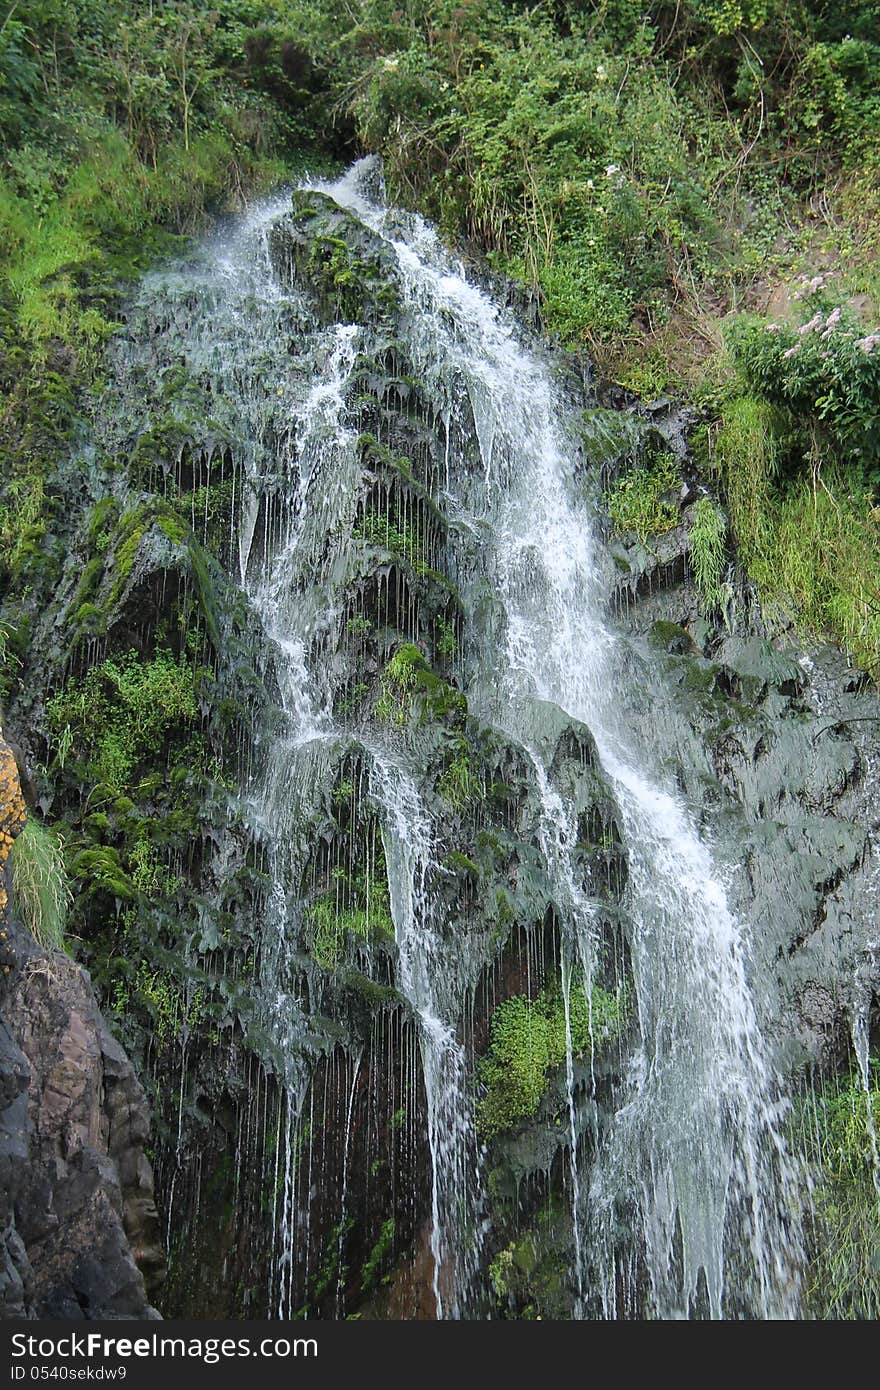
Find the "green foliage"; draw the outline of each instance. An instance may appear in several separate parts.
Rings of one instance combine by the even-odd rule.
[[[429,670],[425,656],[414,643],[401,645],[389,660],[382,674],[382,691],[376,706],[376,714],[379,719],[402,726],[407,722],[413,697],[418,685],[418,675]]]
[[[727,530],[726,519],[718,507],[708,497],[701,497],[696,503],[693,522],[688,537],[690,563],[698,593],[707,612],[717,611],[721,607],[723,597],[722,588]]]
[[[490,1025],[490,1048],[480,1064],[479,1075],[485,1090],[477,1111],[479,1130],[487,1137],[509,1128],[535,1114],[546,1088],[549,1069],[558,1067],[566,1058],[566,1029],[564,1000],[560,988],[546,989],[533,1001],[521,994],[505,1001],[495,1009]],[[620,997],[594,985],[589,998],[582,986],[573,985],[570,992],[570,1026],[572,1054],[582,1058],[616,1038],[622,1025],[624,1004]]]
[[[638,466],[620,476],[605,496],[605,504],[616,533],[636,532],[643,545],[652,536],[661,534],[673,528],[679,521],[678,501],[669,499],[680,488],[680,473],[674,455],[668,452],[659,452],[647,466]]]
[[[442,798],[457,811],[463,811],[469,806],[482,799],[484,793],[482,785],[472,766],[467,741],[461,740],[453,757],[438,779],[437,790]]]
[[[397,559],[402,559],[420,574],[427,573],[428,569],[421,543],[411,528],[401,523],[391,514],[371,511],[366,513],[353,532],[354,537],[363,541],[367,544],[386,551]]]
[[[878,160],[876,107],[880,59],[873,0],[854,0],[841,20],[836,9],[781,0],[704,0],[649,7],[621,0],[583,7],[564,2],[523,7],[508,0],[463,5],[446,0],[392,9],[382,0],[364,0],[355,13],[326,0],[301,0],[290,7],[312,59],[331,72],[337,103],[350,113],[364,148],[382,153],[393,198],[429,212],[451,236],[474,238],[499,267],[540,289],[546,325],[572,344],[623,346],[634,328],[654,334],[677,309],[701,334],[705,297],[716,299],[764,268],[797,195],[828,186],[828,165],[860,171]],[[767,173],[780,159],[786,160],[786,186]]]
[[[825,278],[821,274],[806,282],[800,293],[807,307],[800,326],[741,319],[729,330],[733,360],[750,393],[787,412],[790,422],[804,435],[807,430],[830,439],[840,459],[857,466],[862,476],[880,479],[880,332],[870,333],[845,304],[832,305],[824,290]]]
[[[333,888],[320,896],[307,911],[307,927],[312,955],[316,962],[325,969],[335,971],[343,957],[348,938],[365,943],[394,939],[394,925],[390,910],[389,890],[384,875],[384,859],[369,870],[349,874],[341,870],[337,871]]]
[[[87,762],[94,779],[112,794],[120,794],[129,784],[138,765],[161,750],[169,733],[193,721],[197,715],[194,669],[183,659],[177,659],[168,651],[158,651],[150,661],[144,661],[134,653],[107,659],[89,672],[83,680],[71,682],[46,704],[49,723],[70,750],[72,745]]]
[[[459,851],[450,851],[445,857],[443,862],[445,867],[449,868],[458,873],[475,876],[479,875],[479,867],[471,858]]]
[[[148,1013],[152,1021],[154,1039],[160,1050],[176,1041],[184,1029],[190,1030],[197,1025],[202,1014],[204,1002],[203,992],[198,989],[188,991],[178,979],[166,972],[152,967],[143,960],[138,967],[134,982],[134,998]],[[128,1008],[128,999],[118,1001]]]
[[[437,643],[437,653],[449,661],[455,657],[457,649],[457,642],[453,624],[442,618],[437,619],[436,625],[438,634]]]
[[[64,860],[62,843],[58,834],[53,828],[29,814],[24,827],[12,844],[12,908],[44,950],[66,950],[65,927],[72,896]]]
[[[791,463],[792,431],[778,407],[750,397],[738,397],[722,406],[722,424],[715,441],[715,453],[726,488],[733,530],[746,565],[763,598],[797,620],[801,627],[844,644],[864,668],[876,675],[880,669],[880,533],[875,500],[862,484],[829,459],[825,466],[795,466]]]
[[[384,1270],[388,1266],[393,1255],[396,1224],[394,1217],[389,1217],[383,1223],[378,1237],[363,1266],[361,1276],[361,1292],[368,1295],[376,1287]]]
[[[877,1169],[876,1135],[880,1132],[880,1063],[873,1061],[871,1085],[867,1094],[858,1073],[831,1082],[802,1101],[796,1111],[796,1133],[799,1144],[814,1170],[812,1256],[806,1293],[815,1316],[831,1319],[876,1320],[880,1313],[880,1179]],[[872,1114],[873,1137],[868,1122],[868,1106]]]
[[[440,720],[447,719],[459,725],[467,711],[466,699],[460,692],[433,672],[420,648],[412,642],[399,647],[387,663],[381,678],[381,693],[375,707],[375,715],[382,721],[404,727],[419,707],[423,716]],[[453,776],[461,792],[461,780],[465,770],[461,766]]]

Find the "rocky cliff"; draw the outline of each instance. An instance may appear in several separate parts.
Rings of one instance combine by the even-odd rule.
[[[106,1027],[87,972],[62,953],[41,951],[4,902],[0,911],[4,950],[0,1035],[0,1221],[3,1233],[0,1302],[5,1317],[89,1318],[156,1317],[146,1289],[156,1292],[164,1272],[165,1256],[153,1195],[152,1170],[145,1151],[151,1123],[143,1091],[125,1054]],[[8,746],[3,743],[0,822],[4,826],[2,871],[6,879],[13,830],[20,830],[25,814],[14,761]]]

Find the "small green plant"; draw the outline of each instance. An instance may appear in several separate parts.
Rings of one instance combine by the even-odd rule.
[[[429,670],[423,654],[415,644],[409,643],[401,646],[390,659],[382,674],[382,691],[375,710],[377,717],[383,721],[402,726],[406,723],[410,712],[413,696],[417,690],[419,672]]]
[[[145,961],[140,961],[135,980],[135,992],[140,1003],[146,1007],[151,1016],[156,1040],[160,1046],[167,1046],[180,1036],[182,1030],[194,1028],[201,1019],[204,1009],[204,992],[200,988],[187,991],[183,983],[164,971],[152,967]]]
[[[131,869],[131,881],[139,892],[150,898],[161,896],[173,896],[181,886],[181,879],[172,873],[161,861],[154,845],[146,838],[142,836],[136,840],[129,856]]]
[[[707,497],[701,497],[696,503],[693,522],[689,535],[689,558],[696,586],[706,612],[710,613],[721,608],[723,599],[722,582],[723,577],[727,529],[726,519],[718,507]]]
[[[73,746],[91,763],[96,780],[118,794],[126,788],[138,764],[147,756],[157,754],[172,727],[193,721],[197,714],[194,671],[184,659],[177,660],[170,651],[158,651],[150,661],[145,662],[134,652],[108,659],[90,671],[82,681],[70,683],[47,703],[48,724],[57,732],[59,761],[67,759]]]
[[[485,1090],[476,1114],[480,1130],[487,1138],[535,1114],[545,1090],[548,1071],[564,1062],[566,1054],[565,1008],[561,990],[558,986],[545,989],[534,1001],[523,995],[514,996],[497,1006],[491,1020],[489,1050],[479,1065],[479,1076]],[[595,985],[588,999],[582,986],[572,985],[570,993],[570,1023],[572,1054],[588,1057],[592,1050],[610,1042],[621,1030],[625,1000]]]
[[[421,544],[411,528],[392,514],[368,511],[353,532],[354,537],[369,545],[386,551],[396,559],[404,560],[419,574],[428,573],[428,567]]]
[[[457,649],[457,642],[453,624],[442,618],[438,618],[437,623],[438,638],[437,643],[437,653],[449,661],[455,656]]]
[[[342,959],[348,937],[367,944],[382,939],[393,939],[394,929],[387,882],[376,873],[368,871],[351,875],[340,869],[335,876],[335,887],[322,894],[311,906],[307,915],[307,927],[312,955],[317,964],[328,970],[335,970]]]
[[[678,522],[679,516],[677,503],[670,500],[668,495],[677,491],[680,483],[680,474],[674,455],[669,452],[660,452],[649,464],[623,474],[606,494],[605,503],[616,534],[635,532],[644,545],[651,536],[661,534],[673,528]]]
[[[65,927],[72,896],[64,861],[62,842],[56,830],[29,814],[24,827],[13,843],[12,854],[12,907],[41,947],[47,950],[66,950]]]
[[[455,756],[440,776],[437,783],[437,790],[442,798],[457,811],[462,811],[483,797],[482,785],[472,766],[467,743],[463,739],[459,744]]]
[[[511,1244],[510,1246],[500,1251],[491,1262],[489,1266],[489,1276],[496,1298],[500,1301],[506,1300],[509,1295],[509,1283],[513,1266],[515,1246]]]
[[[394,1216],[385,1220],[381,1228],[379,1235],[364,1264],[361,1277],[361,1289],[364,1294],[370,1293],[377,1285],[384,1269],[388,1264],[393,1252],[396,1224]]]

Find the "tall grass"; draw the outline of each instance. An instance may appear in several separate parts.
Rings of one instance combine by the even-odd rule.
[[[807,1306],[815,1316],[835,1320],[876,1320],[880,1315],[880,1204],[874,1168],[874,1152],[867,1112],[868,1105],[872,1109],[874,1133],[880,1126],[880,1061],[873,1060],[871,1082],[867,1095],[857,1073],[827,1081],[798,1102],[793,1113],[793,1141],[811,1167],[814,1178],[811,1262],[806,1283]]]
[[[715,443],[715,455],[725,483],[733,528],[744,562],[763,599],[791,617],[801,629],[842,644],[875,679],[880,678],[880,512],[862,486],[832,459],[815,460],[811,469],[786,478],[778,476],[778,447],[773,407],[745,396],[724,404],[721,428]]]
[[[30,815],[22,831],[12,844],[12,909],[28,928],[39,945],[46,950],[66,950],[65,927],[72,896],[65,868],[60,838],[52,828]]]

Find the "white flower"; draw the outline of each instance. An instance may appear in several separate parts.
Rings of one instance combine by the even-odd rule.
[[[620,172],[619,166],[610,163],[605,170],[606,177],[611,177]]]
[[[603,82],[607,80],[607,71],[604,64],[599,64],[596,69],[596,81]]]

